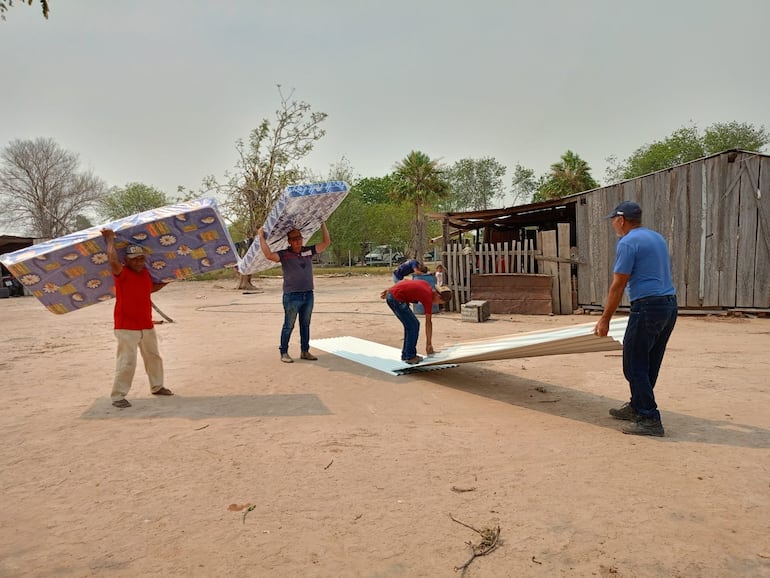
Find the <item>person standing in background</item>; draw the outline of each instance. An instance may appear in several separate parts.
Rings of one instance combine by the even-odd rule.
[[[439,263],[435,268],[434,274],[436,281],[437,286],[446,286],[445,274],[443,265]]]

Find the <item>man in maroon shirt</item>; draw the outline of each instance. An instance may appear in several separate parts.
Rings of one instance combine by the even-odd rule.
[[[419,302],[424,306],[426,325],[425,329],[426,341],[426,354],[434,354],[434,349],[432,343],[432,314],[433,304],[447,303],[451,300],[452,294],[448,287],[440,286],[435,289],[425,280],[406,280],[399,282],[389,289],[382,291],[381,298],[386,300],[388,305],[404,327],[404,338],[401,359],[409,364],[416,364],[424,359],[417,354],[416,347],[419,335],[420,322],[412,311],[410,304]]]
[[[154,283],[145,265],[145,255],[143,247],[136,245],[130,245],[126,248],[125,263],[120,262],[115,245],[115,233],[110,229],[102,229],[101,233],[106,242],[108,258],[115,282],[116,301],[114,311],[114,331],[118,342],[116,368],[113,387],[111,395],[112,405],[119,408],[131,407],[131,403],[125,398],[130,389],[136,368],[137,348],[141,352],[153,395],[173,395],[172,391],[163,386],[163,363],[160,355],[151,312],[152,305],[150,294],[164,287],[166,283]]]

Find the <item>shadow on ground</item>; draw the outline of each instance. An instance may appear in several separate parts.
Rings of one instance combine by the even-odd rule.
[[[97,399],[80,417],[84,419],[134,419],[168,417],[196,419],[272,416],[281,417],[332,415],[316,394],[233,395],[229,396],[182,396],[178,395],[170,397],[130,398],[133,407],[122,409],[113,407],[109,398]]]
[[[623,401],[573,389],[564,385],[531,380],[476,364],[467,364],[455,369],[420,374],[420,378],[437,384],[524,408],[619,431],[624,423],[608,416],[608,408],[621,406]],[[732,421],[708,419],[681,413],[671,412],[661,408],[663,422],[666,429],[666,437],[660,441],[677,442],[691,442],[763,449],[770,449],[770,430],[752,425],[736,423]],[[625,383],[620,383],[623,388],[627,387]],[[409,379],[405,376],[398,379]]]

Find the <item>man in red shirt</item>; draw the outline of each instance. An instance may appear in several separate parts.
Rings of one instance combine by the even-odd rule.
[[[425,329],[426,341],[426,354],[434,354],[434,349],[432,343],[432,314],[433,304],[445,304],[451,300],[452,294],[448,287],[440,286],[435,289],[425,280],[404,280],[381,292],[381,298],[386,300],[388,305],[404,327],[404,338],[401,359],[409,364],[416,364],[424,359],[417,354],[416,347],[419,335],[420,323],[410,307],[411,303],[422,303],[425,313],[426,325]]]
[[[119,408],[131,407],[131,403],[125,398],[130,389],[136,368],[137,348],[141,352],[153,395],[173,395],[172,391],[163,386],[163,365],[159,350],[151,312],[152,305],[150,294],[164,287],[166,283],[154,283],[145,265],[145,253],[143,247],[136,245],[130,245],[126,248],[125,263],[121,263],[114,243],[115,233],[110,229],[102,229],[101,233],[106,242],[108,258],[115,282],[116,300],[114,311],[114,331],[118,342],[116,368],[113,387],[111,395],[112,405]]]

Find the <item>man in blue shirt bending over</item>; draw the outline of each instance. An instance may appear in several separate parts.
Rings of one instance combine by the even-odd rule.
[[[393,272],[393,284],[403,280],[407,276],[416,272],[419,274],[424,274],[428,272],[427,266],[414,259],[412,259],[400,264]]]
[[[622,433],[663,437],[664,431],[654,395],[654,389],[667,344],[677,319],[677,301],[673,284],[668,246],[661,234],[641,226],[642,210],[636,202],[623,201],[606,218],[611,220],[612,227],[620,238],[617,244],[613,276],[603,313],[593,332],[602,337],[608,334],[610,320],[620,303],[625,289],[632,305],[623,343],[623,373],[630,385],[631,400],[621,407],[610,409],[610,415],[614,418],[633,422]]]

